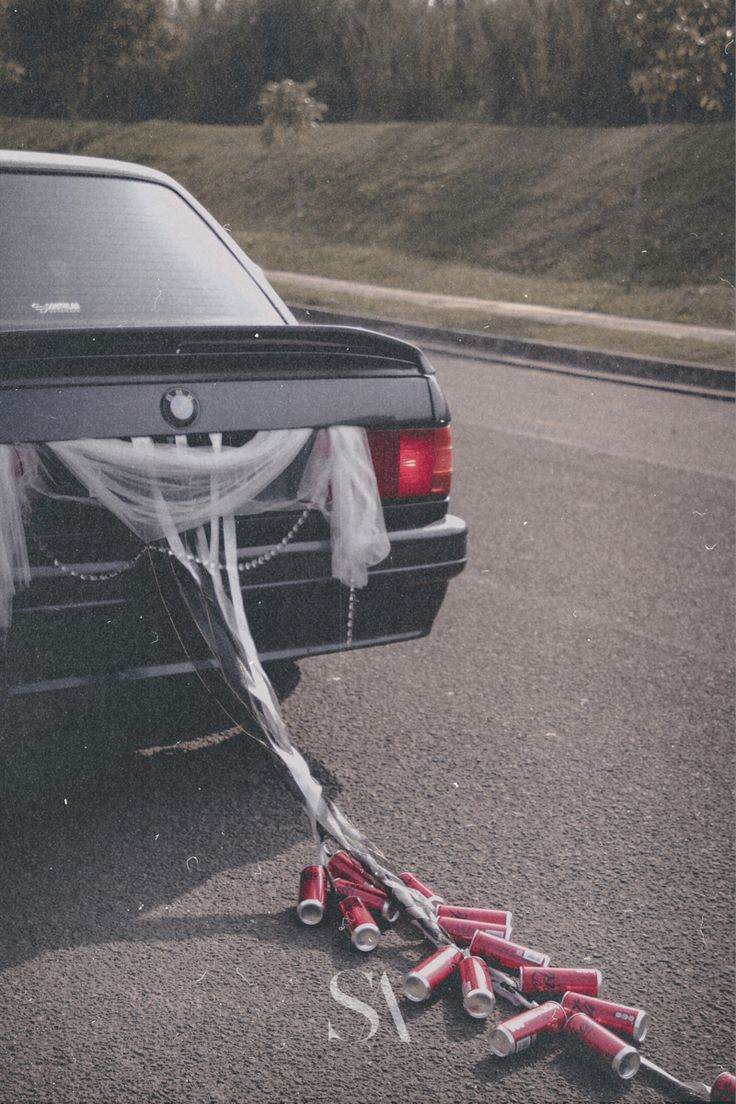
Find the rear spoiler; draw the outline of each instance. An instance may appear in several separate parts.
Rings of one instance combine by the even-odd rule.
[[[31,442],[96,437],[160,436],[182,431],[167,420],[166,396],[174,388],[192,395],[197,414],[186,431],[202,433],[350,424],[381,428],[440,425],[448,421],[447,410],[428,361],[416,346],[382,334],[351,327],[298,325],[266,327],[22,332],[0,333],[0,442]]]
[[[410,343],[369,330],[352,327],[318,325],[256,327],[181,327],[161,329],[128,329],[0,331],[0,383],[52,378],[60,382],[94,378],[103,381],[112,377],[147,378],[158,369],[170,376],[172,355],[177,358],[179,373],[195,377],[246,372],[261,375],[275,370],[280,376],[293,370],[312,376],[342,374],[347,355],[351,374],[379,374],[410,373],[433,374],[433,369],[420,350]]]

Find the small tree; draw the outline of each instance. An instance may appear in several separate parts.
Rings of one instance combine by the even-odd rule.
[[[630,77],[630,85],[645,107],[650,122],[655,108],[663,118],[670,97],[676,97],[682,102],[694,102],[706,112],[723,111],[729,50],[733,51],[734,37],[730,0],[609,0],[609,13],[636,66]]]
[[[300,219],[303,213],[303,196],[301,160],[301,142],[321,120],[328,109],[327,105],[314,99],[311,94],[316,86],[316,82],[312,80],[300,83],[288,79],[278,82],[267,82],[259,96],[258,105],[264,120],[260,138],[266,147],[288,143],[292,164],[292,177],[294,190],[295,218]]]

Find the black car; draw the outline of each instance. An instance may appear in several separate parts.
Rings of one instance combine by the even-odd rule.
[[[358,328],[299,325],[258,269],[213,218],[174,179],[146,167],[92,158],[0,152],[0,443],[13,445],[90,438],[150,438],[205,447],[216,432],[225,446],[241,444],[261,430],[351,424],[367,429],[392,550],[370,573],[348,626],[349,591],[331,575],[329,531],[321,514],[311,511],[279,555],[268,554],[295,527],[299,514],[270,512],[238,519],[238,560],[253,561],[257,568],[243,574],[243,596],[260,657],[267,662],[415,638],[429,633],[449,582],[465,564],[466,526],[448,512],[452,456],[448,409],[429,362],[415,346]],[[46,455],[47,474],[60,494],[78,499],[35,496],[25,529],[33,569],[31,585],[17,595],[6,646],[5,685],[14,695],[189,673],[215,664],[196,630],[172,626],[161,600],[162,581],[131,532],[106,511],[92,508],[69,471]]]

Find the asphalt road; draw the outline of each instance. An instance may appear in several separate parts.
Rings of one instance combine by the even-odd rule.
[[[457,471],[454,506],[471,524],[471,558],[426,642],[303,662],[301,682],[284,704],[293,734],[343,808],[378,840],[402,868],[412,868],[456,903],[505,905],[514,911],[516,936],[562,965],[592,965],[604,971],[604,994],[646,1008],[653,1021],[644,1052],[671,1071],[708,1081],[734,1063],[733,892],[733,405],[722,402],[447,358],[437,365],[454,413]],[[299,868],[312,858],[304,816],[261,749],[242,739],[201,739],[224,722],[184,691],[155,702],[142,687],[131,701],[100,695],[15,709],[1,746],[0,1101],[5,1102],[328,1102],[417,1104],[421,1101],[574,1102],[663,1099],[648,1075],[628,1084],[560,1038],[544,1037],[519,1058],[491,1058],[487,1026],[467,1019],[454,989],[422,1007],[401,1004],[404,1032],[391,1017],[381,977],[398,993],[402,973],[427,952],[412,929],[392,930],[372,957],[351,952],[333,922],[311,930],[296,924],[292,905]],[[369,1017],[335,998],[344,992],[375,1009]]]

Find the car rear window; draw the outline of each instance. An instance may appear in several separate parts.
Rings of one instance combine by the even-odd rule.
[[[171,188],[157,183],[113,177],[19,172],[0,174],[0,329],[128,327],[273,324],[283,319],[254,280],[197,212]]]

